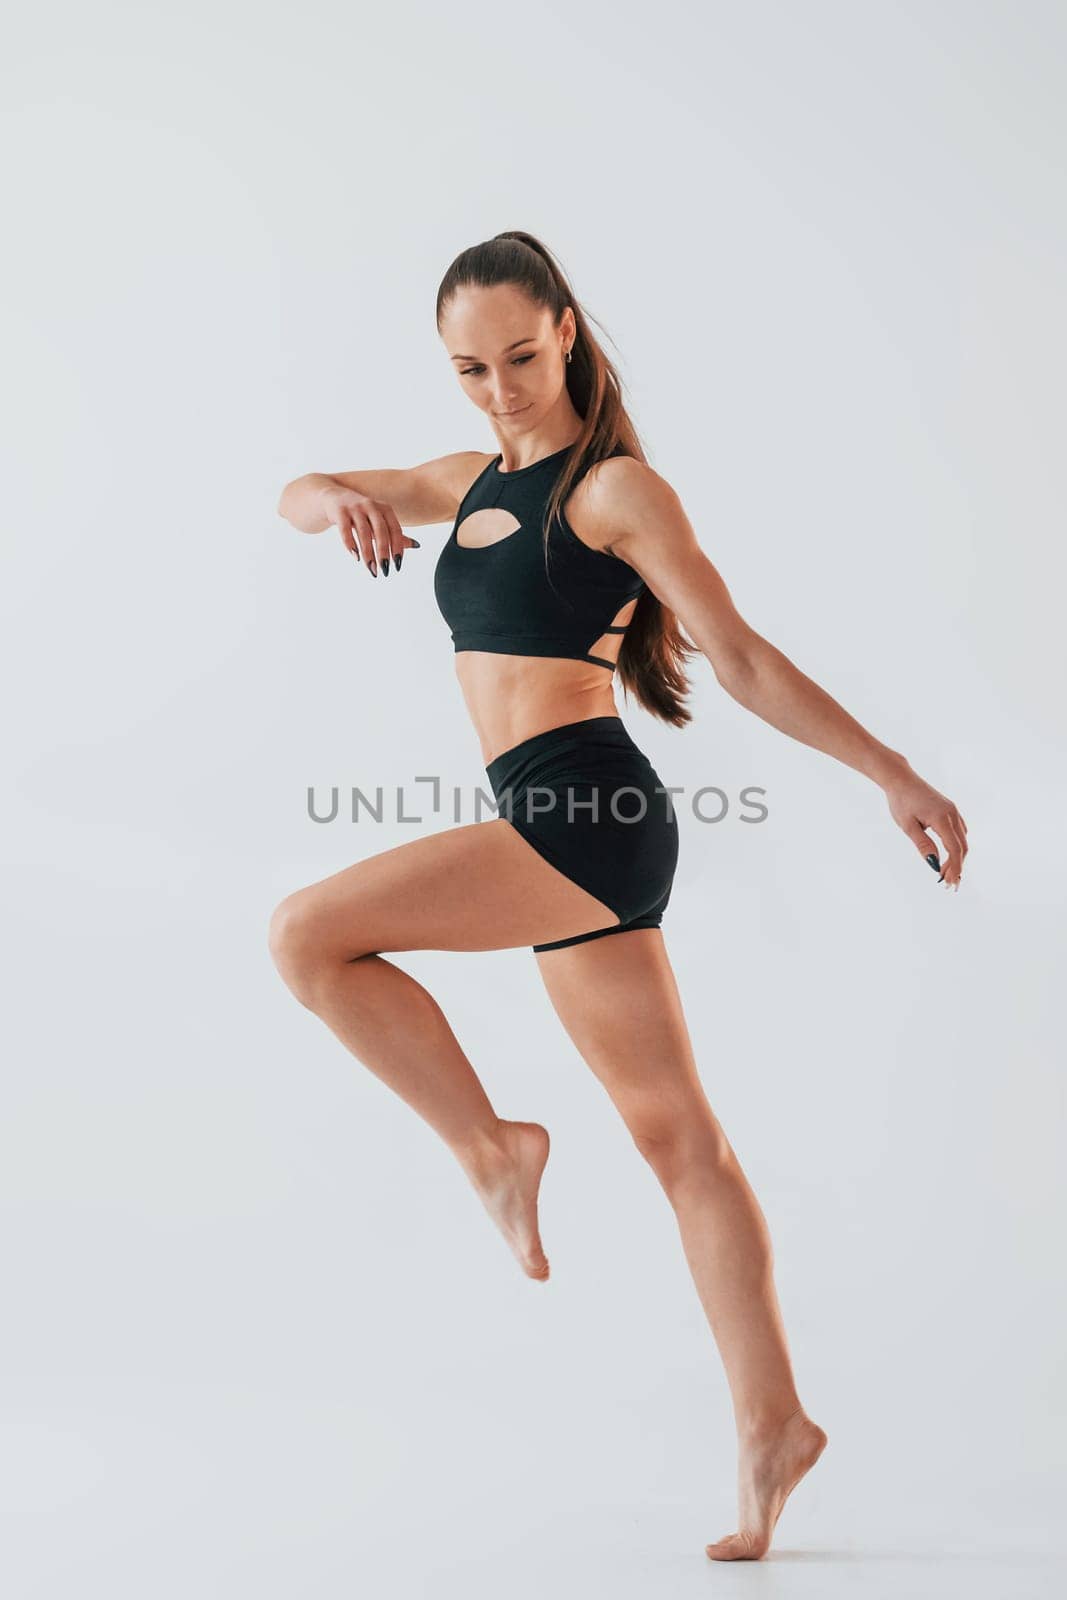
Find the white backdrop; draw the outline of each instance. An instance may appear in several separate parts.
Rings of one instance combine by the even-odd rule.
[[[6,753],[2,1384],[2,1563],[11,1596],[214,1597],[695,1595],[773,1581],[776,1594],[1048,1594],[1064,1495],[1063,844],[1065,204],[1067,17],[1057,4],[835,3],[285,6],[186,3],[179,9],[46,3],[11,27],[3,80]],[[540,1210],[551,1284],[525,1280],[444,1145],[284,989],[266,950],[270,910],[287,891],[449,820],[313,823],[307,787],[485,783],[431,584],[444,527],[421,529],[399,577],[373,583],[330,534],[304,537],[275,515],[280,487],[300,473],[398,465],[496,443],[458,388],[432,322],[436,284],[460,248],[512,226],[543,237],[611,338],[637,424],[747,619],[962,808],[972,847],[959,895],[939,887],[869,781],[743,712],[698,662],[694,727],[678,733],[621,699],[619,710],[667,783],[720,785],[735,802],[720,825],[681,812],[681,864],[664,926],[710,1098],[767,1212],[800,1394],[831,1444],[785,1509],[767,1562],[710,1570],[703,1544],[735,1528],[733,1414],[665,1197],[552,1013],[529,950],[397,957],[435,993],[503,1115],[543,1120],[554,1136]],[[767,823],[741,824],[735,797],[747,783],[766,788]]]

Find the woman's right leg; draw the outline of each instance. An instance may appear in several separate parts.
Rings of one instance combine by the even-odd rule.
[[[616,914],[545,861],[507,820],[500,818],[427,835],[380,853],[287,896],[272,913],[269,938],[271,954],[283,978],[299,1000],[322,1019],[349,1050],[418,1113],[450,1147],[529,1277],[544,1278],[549,1274],[537,1227],[537,1194],[550,1143],[540,1124],[502,1121],[435,999],[418,981],[379,952],[427,949],[486,951],[537,944],[617,924]]]

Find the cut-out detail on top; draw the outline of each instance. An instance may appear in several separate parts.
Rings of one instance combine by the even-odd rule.
[[[521,529],[522,524],[511,512],[501,507],[486,507],[474,511],[465,517],[456,529],[456,542],[463,548],[485,548],[504,541]]]
[[[637,600],[626,602],[627,615],[623,619],[605,627],[603,631],[591,642],[585,659],[615,670],[623,639],[612,637],[624,635],[637,607]],[[606,652],[614,646],[614,654],[609,656]]]

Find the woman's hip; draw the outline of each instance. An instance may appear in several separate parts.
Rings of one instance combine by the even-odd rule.
[[[618,717],[604,716],[562,725],[536,734],[495,758],[486,768],[500,815],[508,819],[540,852],[624,916],[644,910],[668,892],[678,858],[678,829],[671,796],[646,755],[640,750]]]

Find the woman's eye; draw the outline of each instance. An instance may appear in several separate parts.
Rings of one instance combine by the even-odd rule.
[[[461,369],[461,375],[480,375],[484,369],[481,365],[467,369]],[[532,360],[536,357],[534,353],[530,353],[515,359],[513,364],[522,364]]]

